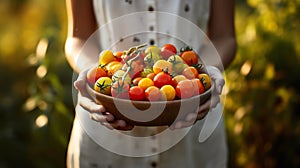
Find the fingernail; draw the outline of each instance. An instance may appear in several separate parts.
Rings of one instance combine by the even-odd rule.
[[[109,114],[109,116],[108,114],[106,120],[109,122],[113,121],[114,119],[113,115]]]
[[[198,114],[191,113],[193,114],[189,114],[186,119],[187,121],[191,121],[196,119],[197,115]]]
[[[119,120],[119,126],[121,127],[125,127],[126,126],[126,122],[122,120]]]
[[[181,126],[182,124],[178,122],[178,123],[175,124],[175,128],[177,129],[181,128]]]

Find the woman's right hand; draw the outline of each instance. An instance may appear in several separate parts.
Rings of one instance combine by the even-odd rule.
[[[91,119],[98,122],[102,125],[105,126],[110,129],[126,130],[130,130],[133,129],[133,126],[128,124],[123,120],[116,120],[113,115],[106,111],[105,107],[104,106],[93,101],[86,89],[86,85],[87,83],[86,78],[88,70],[89,69],[87,69],[80,72],[78,77],[76,81],[74,83],[74,87],[78,90],[79,94],[78,95],[78,99],[77,103],[83,108],[89,112]]]

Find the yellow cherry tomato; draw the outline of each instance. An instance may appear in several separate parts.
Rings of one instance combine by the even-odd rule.
[[[107,71],[107,73],[110,77],[117,71],[122,69],[123,64],[120,62],[116,61],[112,61],[108,63],[105,67]]]
[[[153,66],[153,71],[156,75],[157,74],[162,71],[168,72],[170,75],[172,71],[172,64],[169,62],[165,60],[159,60],[155,62]]]
[[[161,53],[161,49],[159,47],[151,45],[152,46],[148,46],[145,51],[146,55],[147,54],[151,53],[149,52],[159,54]]]
[[[160,99],[165,100],[171,101],[169,100],[174,100],[175,96],[176,96],[176,92],[173,86],[169,85],[165,85],[160,88],[160,89],[162,93],[162,98]]]
[[[105,65],[111,62],[116,60],[116,59],[112,51],[110,50],[103,50],[99,55],[99,65]]]
[[[111,78],[107,77],[101,77],[95,82],[94,89],[95,91],[108,95],[110,95],[111,91],[111,86],[112,82]]]
[[[138,86],[142,88],[144,90],[145,90],[149,87],[154,85],[154,82],[149,78],[143,78],[138,82]]]
[[[211,80],[208,74],[204,73],[202,73],[198,75],[199,80],[200,80],[203,85],[205,90],[208,90],[211,86]]]

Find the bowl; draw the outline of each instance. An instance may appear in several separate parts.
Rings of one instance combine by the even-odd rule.
[[[125,121],[129,124],[137,126],[159,126],[172,125],[175,121],[179,120],[188,113],[195,113],[199,105],[203,104],[206,100],[210,98],[211,94],[211,90],[212,87],[201,94],[190,98],[184,99],[180,99],[169,101],[136,101],[125,99],[116,98],[114,97],[97,92],[87,84],[86,87],[88,94],[93,98],[96,103],[101,104],[105,107],[107,111],[111,113],[116,119],[120,119]]]

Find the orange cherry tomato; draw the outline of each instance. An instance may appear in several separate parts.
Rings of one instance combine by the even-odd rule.
[[[100,66],[96,66],[88,70],[87,75],[87,81],[90,86],[94,86],[95,82],[101,77],[108,76],[106,71],[105,70],[105,69]]]
[[[154,73],[149,73],[146,77],[151,79],[152,80],[153,80],[156,74]]]
[[[194,65],[198,63],[198,57],[197,53],[191,50],[192,51],[186,51],[182,52],[180,56],[181,56],[181,57],[189,66]]]
[[[145,91],[145,98],[149,101],[156,101],[160,100],[162,94],[159,88],[155,86],[152,86],[148,87]]]
[[[183,75],[187,78],[189,79],[198,78],[198,71],[195,67],[191,66],[190,66],[186,68],[182,71],[182,75]]]
[[[116,60],[116,61],[121,62],[122,61],[122,57],[124,53],[123,51],[116,51],[118,52],[114,52],[113,54]]]
[[[137,77],[132,80],[132,84],[135,86],[137,86],[139,82],[142,78],[143,77]]]

